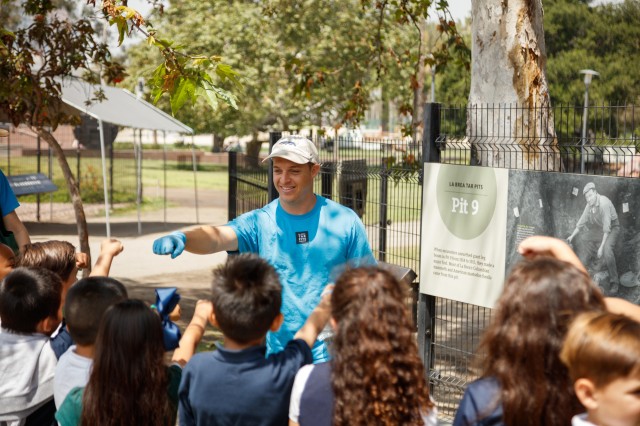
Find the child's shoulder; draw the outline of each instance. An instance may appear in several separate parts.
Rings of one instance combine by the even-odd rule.
[[[216,350],[212,351],[205,351],[194,354],[184,367],[182,371],[190,371],[196,369],[200,369],[211,368],[211,366],[220,363],[214,356]]]

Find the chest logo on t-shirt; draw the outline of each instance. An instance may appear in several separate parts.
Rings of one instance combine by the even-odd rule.
[[[309,238],[308,231],[303,231],[301,232],[296,232],[296,244],[305,244],[309,242]]]

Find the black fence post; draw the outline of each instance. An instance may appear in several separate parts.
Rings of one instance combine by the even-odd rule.
[[[418,341],[419,351],[424,363],[427,377],[433,366],[433,339],[435,324],[435,296],[419,293],[418,300],[417,314],[418,330]],[[422,141],[423,163],[436,163],[440,162],[440,152],[436,140],[440,133],[440,104],[436,103],[425,103],[423,120],[424,124],[424,129]],[[429,206],[422,205],[422,210]]]
[[[328,199],[333,199],[333,178],[336,172],[336,163],[332,162],[323,162],[321,166],[320,176],[321,178],[321,195]]]
[[[268,202],[272,201],[278,197],[278,194],[274,185],[273,180],[273,162],[269,160],[268,177]],[[282,137],[282,132],[270,132],[269,145],[269,153],[271,153],[273,145]]]
[[[228,186],[228,220],[230,221],[236,218],[237,214],[237,151],[228,151],[228,175],[229,179]]]
[[[379,261],[386,261],[387,245],[388,202],[388,163],[387,159],[383,157],[381,160],[381,172],[380,176],[381,180],[380,184],[379,213]]]

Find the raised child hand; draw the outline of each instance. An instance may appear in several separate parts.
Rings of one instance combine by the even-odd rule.
[[[102,241],[100,249],[100,255],[110,255],[111,257],[115,257],[123,251],[123,244],[118,240],[112,238],[110,239],[106,239]]]
[[[213,306],[210,300],[201,299],[197,301],[196,306],[194,312],[194,319],[196,316],[207,321],[210,317],[213,311]]]
[[[89,265],[89,259],[88,254],[79,252],[75,254],[76,266],[79,269],[83,269],[88,267]]]

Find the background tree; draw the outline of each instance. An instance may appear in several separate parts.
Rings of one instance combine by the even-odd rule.
[[[71,171],[63,151],[51,132],[61,123],[72,123],[75,119],[64,105],[61,96],[62,80],[74,76],[93,83],[118,81],[123,78],[124,68],[112,58],[107,45],[99,41],[92,25],[97,18],[91,14],[75,19],[71,8],[63,9],[65,3],[46,0],[27,0],[19,5],[19,18],[0,21],[0,73],[2,80],[0,87],[0,116],[11,121],[14,125],[24,124],[48,143],[55,153],[65,178],[75,212],[81,251],[90,255],[86,219],[76,179]],[[214,83],[212,72],[220,79],[235,82],[235,71],[220,62],[220,58],[215,56],[188,55],[178,52],[167,39],[158,39],[155,29],[146,33],[149,44],[158,47],[164,60],[154,71],[154,94],[156,100],[168,93],[172,110],[176,111],[189,101],[194,102],[200,96],[215,106],[220,100],[233,105],[236,101],[229,92]],[[137,12],[113,0],[104,0],[102,11],[118,29],[120,43],[133,27],[142,29],[144,21]],[[8,0],[2,0],[3,8],[0,13],[12,15],[4,6],[16,4]],[[105,97],[99,88],[91,100],[97,102]]]
[[[571,105],[582,105],[584,86],[579,70],[584,69],[593,69],[599,72],[600,76],[590,88],[590,98],[596,103],[609,102],[615,104],[636,103],[640,96],[640,75],[628,66],[640,62],[640,50],[637,43],[640,38],[640,0],[629,0],[619,3],[591,6],[589,1],[579,0],[546,0],[545,5],[545,31],[547,43],[548,63],[547,67],[551,91],[551,98],[554,104]]]
[[[210,0],[202,2],[191,0],[177,0],[168,7],[163,16],[156,18],[155,25],[177,41],[197,46],[203,51],[219,51],[243,76],[242,104],[236,113],[222,109],[210,116],[177,115],[198,130],[218,132],[222,137],[232,134],[251,134],[267,128],[289,130],[309,125],[338,127],[344,124],[352,125],[360,120],[371,101],[370,92],[382,87],[384,99],[398,100],[402,111],[412,115],[414,95],[422,93],[422,79],[416,77],[418,66],[426,61],[419,51],[421,37],[416,25],[425,15],[431,1],[370,3],[357,0],[318,0],[310,1],[272,0],[260,3],[237,1]],[[149,58],[147,50],[135,48],[129,54],[132,76],[142,73]],[[447,20],[439,32],[447,35],[454,27]],[[447,56],[442,54],[436,60],[444,60]],[[452,42],[453,47],[465,44]],[[127,84],[134,85],[135,78]]]
[[[472,70],[467,129],[472,147],[474,161],[489,167],[513,167],[542,170],[560,170],[560,165],[553,121],[550,117],[550,104],[549,89],[545,72],[546,58],[542,4],[541,0],[516,0],[506,3],[500,0],[472,0]],[[505,108],[498,112],[483,108],[483,104],[511,105],[517,108]]]

